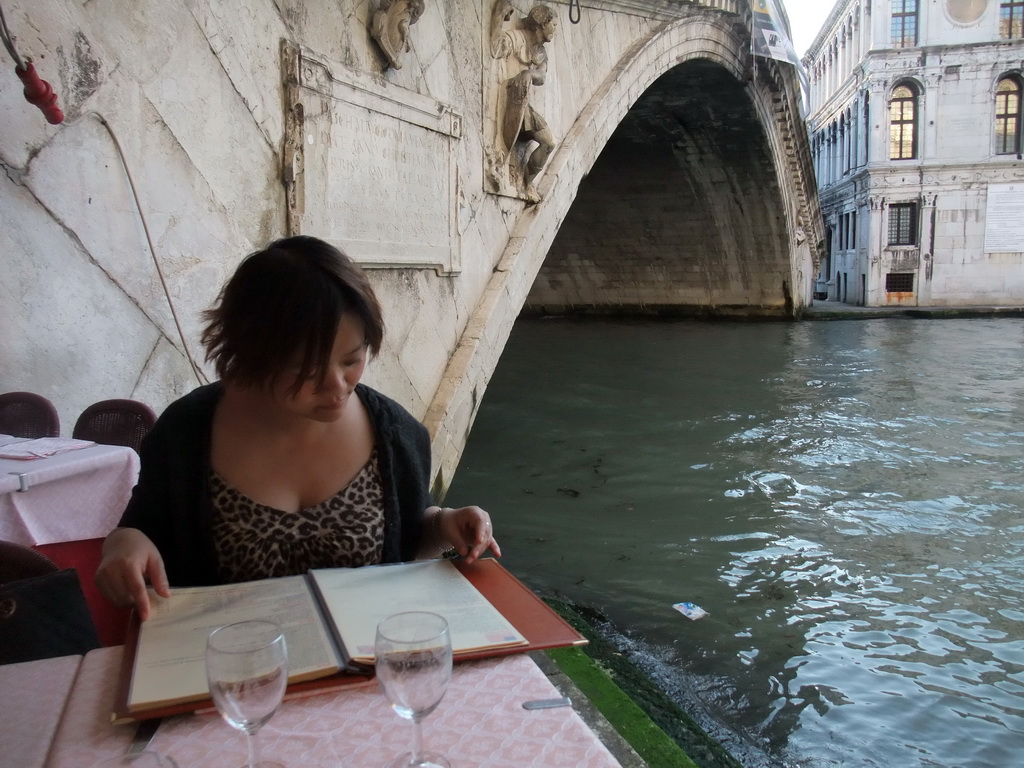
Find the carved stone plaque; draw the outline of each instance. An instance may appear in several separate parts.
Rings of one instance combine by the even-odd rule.
[[[288,195],[289,233],[314,235],[335,244],[364,267],[425,267],[451,274],[461,269],[458,218],[458,171],[455,146],[461,135],[461,117],[448,105],[382,80],[350,71],[340,64],[329,63],[311,53],[286,44],[283,53],[288,116],[284,172]]]
[[[886,253],[890,259],[890,271],[912,271],[917,270],[920,266],[920,253],[919,249],[903,250],[886,249]]]
[[[985,253],[1003,253],[1024,252],[1024,181],[1006,184],[987,184],[987,199],[984,249]]]

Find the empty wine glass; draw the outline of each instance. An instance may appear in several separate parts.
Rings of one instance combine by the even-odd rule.
[[[375,661],[377,678],[392,707],[400,716],[413,721],[413,745],[411,753],[404,753],[389,763],[387,768],[450,768],[450,764],[443,755],[423,752],[421,721],[437,707],[446,692],[451,677],[452,663],[452,646],[447,621],[437,614],[426,612],[406,612],[396,614],[381,621],[377,628],[375,646]]]
[[[218,710],[225,721],[246,734],[248,747],[248,761],[245,768],[284,768],[279,762],[261,761],[256,733],[270,719],[281,703],[287,683],[287,652],[284,634],[278,625],[269,621],[244,621],[217,628],[208,638],[205,656],[207,678],[211,695]]]

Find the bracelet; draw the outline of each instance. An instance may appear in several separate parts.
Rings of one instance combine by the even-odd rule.
[[[433,517],[431,525],[431,536],[436,545],[439,559],[449,560],[459,557],[458,550],[447,542],[442,536],[440,519],[442,514],[447,511],[451,511],[451,508],[446,508],[438,507]]]

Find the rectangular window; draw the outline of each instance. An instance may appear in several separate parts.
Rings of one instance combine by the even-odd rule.
[[[912,293],[914,290],[914,273],[886,273],[886,292],[905,292]]]
[[[917,46],[917,0],[892,0],[891,23],[891,42],[894,47],[900,48]]]
[[[1014,0],[1010,2],[1002,2],[1000,8],[1000,37],[1004,39],[1015,39],[1024,37],[1024,0]]]
[[[850,248],[855,250],[856,246],[857,213],[855,211],[851,213],[850,238]]]
[[[889,245],[915,245],[917,241],[917,203],[900,203],[889,205],[888,240]]]

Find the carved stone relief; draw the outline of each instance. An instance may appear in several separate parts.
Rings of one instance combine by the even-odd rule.
[[[485,175],[488,192],[524,198],[530,202],[538,202],[540,198],[535,183],[556,143],[548,124],[537,108],[536,89],[543,86],[547,75],[547,53],[545,45],[553,39],[557,24],[554,13],[547,5],[537,4],[524,16],[515,19],[516,10],[508,0],[496,0],[491,13],[489,48],[492,65],[485,114],[491,115],[486,142]]]
[[[378,10],[373,15],[370,26],[370,34],[385,55],[389,67],[400,70],[402,55],[410,50],[409,33],[410,26],[416,23],[425,10],[424,0],[381,0]]]

